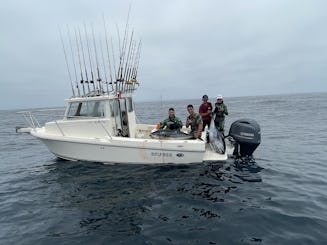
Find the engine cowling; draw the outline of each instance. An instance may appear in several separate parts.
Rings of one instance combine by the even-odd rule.
[[[259,145],[261,142],[261,131],[260,126],[255,120],[251,119],[240,119],[232,123],[229,132],[229,136],[230,136],[234,139],[236,144],[235,145],[234,155],[238,155],[242,157],[248,156],[252,156],[252,155],[255,150]]]

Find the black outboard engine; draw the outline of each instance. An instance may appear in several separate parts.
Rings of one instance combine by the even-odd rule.
[[[235,147],[233,155],[244,157],[247,156],[252,156],[253,153],[260,143],[261,141],[261,132],[259,124],[254,120],[250,119],[241,119],[232,123],[232,124],[229,131],[229,136],[233,136],[232,137],[235,141]]]

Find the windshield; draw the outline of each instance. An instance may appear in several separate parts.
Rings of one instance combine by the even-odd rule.
[[[74,102],[70,104],[69,111],[68,110],[67,118],[86,117],[104,117],[104,102],[102,101],[87,101],[83,102]]]

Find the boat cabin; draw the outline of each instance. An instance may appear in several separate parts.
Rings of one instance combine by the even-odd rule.
[[[135,137],[136,133],[136,119],[132,94],[125,94],[127,93],[118,96],[112,95],[103,95],[91,97],[74,97],[66,100],[67,104],[66,110],[63,118],[64,119],[46,123],[46,131],[56,133],[60,132],[61,135],[66,136],[74,136],[103,138],[106,135],[111,137],[115,136],[130,137]]]

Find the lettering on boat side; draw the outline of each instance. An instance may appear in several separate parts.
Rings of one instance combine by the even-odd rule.
[[[158,157],[172,157],[172,153],[158,152],[151,152],[151,156]]]
[[[149,131],[147,130],[139,129],[138,132],[141,133],[147,133]]]
[[[185,155],[182,153],[177,153],[176,156],[179,157],[183,157]]]

